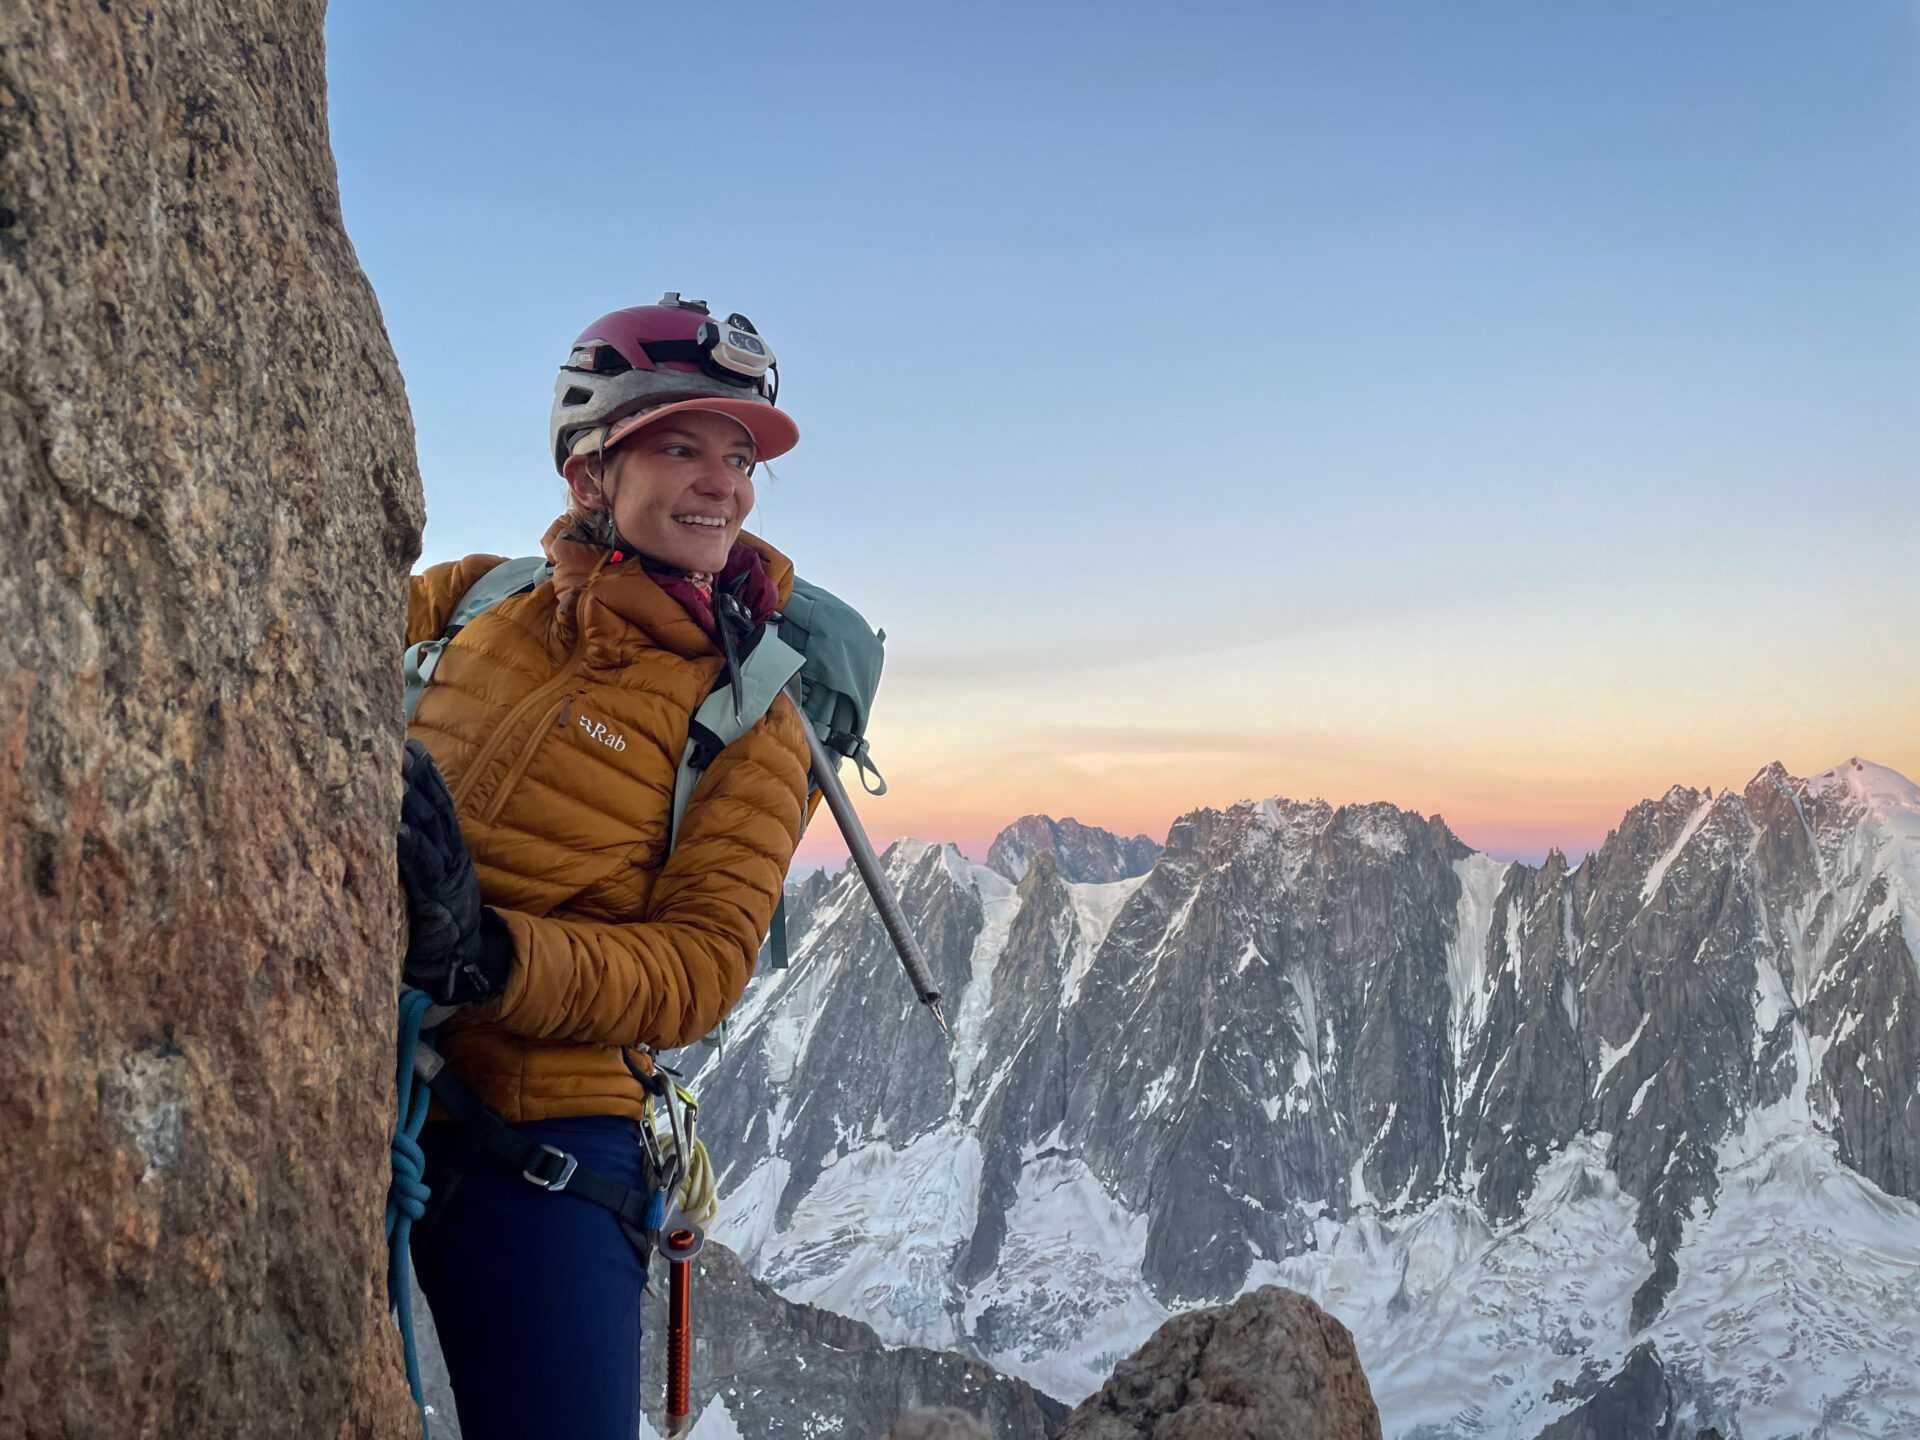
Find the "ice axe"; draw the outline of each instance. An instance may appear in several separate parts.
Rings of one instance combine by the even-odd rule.
[[[934,983],[927,960],[901,908],[895,892],[837,774],[834,755],[826,749],[805,713],[798,696],[790,687],[789,694],[801,711],[802,727],[807,737],[813,782],[819,787],[848,847],[854,863],[866,885],[919,1002],[928,1008],[944,1036],[951,1036],[940,1006],[941,996]]]

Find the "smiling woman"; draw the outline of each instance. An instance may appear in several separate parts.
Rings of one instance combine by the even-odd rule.
[[[428,1125],[422,1140],[435,1207],[414,1230],[413,1255],[436,1320],[467,1440],[539,1434],[630,1440],[639,1425],[639,1298],[663,1201],[679,1184],[674,1162],[645,1149],[642,1123],[663,1086],[650,1057],[708,1034],[739,999],[774,911],[802,823],[809,751],[799,715],[783,694],[745,735],[710,754],[675,833],[673,807],[695,711],[755,647],[793,587],[792,563],[741,528],[753,504],[755,464],[795,445],[798,428],[774,405],[773,352],[741,315],[719,322],[672,294],[660,305],[613,311],[575,341],[556,385],[549,439],[572,503],[545,536],[548,578],[469,617],[455,612],[499,557],[474,555],[413,577],[408,644],[448,638],[412,715],[400,852],[411,922],[406,979],[458,1011],[440,1032],[456,1119]]]
[[[608,454],[604,430],[583,435],[564,468],[577,508],[586,513],[588,524],[619,551],[645,555],[695,574],[713,575],[724,567],[754,502],[755,445],[751,433],[740,422],[716,412],[672,406],[672,416],[639,415],[642,426]]]

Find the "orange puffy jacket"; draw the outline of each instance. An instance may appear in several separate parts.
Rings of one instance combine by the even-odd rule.
[[[704,629],[633,560],[610,566],[606,549],[549,534],[552,580],[495,606],[463,629],[444,650],[408,731],[429,748],[450,787],[485,902],[501,912],[517,954],[504,993],[491,1004],[459,1013],[442,1032],[440,1048],[455,1072],[509,1122],[591,1114],[641,1115],[645,1094],[623,1060],[621,1046],[678,1047],[708,1033],[739,1000],[772,917],[802,825],[809,755],[798,712],[784,697],[709,766],[692,794],[677,844],[667,856],[673,787],[692,715],[724,670],[724,659]],[[483,555],[433,567],[412,579],[407,643],[439,636],[459,599],[500,558]],[[761,557],[784,605],[791,592],[793,565],[769,545],[742,535]]]

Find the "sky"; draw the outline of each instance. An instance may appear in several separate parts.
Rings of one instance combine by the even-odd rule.
[[[428,510],[423,565],[473,552],[530,554],[565,498],[544,447],[554,378],[573,338],[600,313],[676,290],[749,315],[774,347],[802,444],[763,477],[750,526],[886,631],[888,660],[869,738],[890,793],[859,801],[872,836],[952,840],[977,859],[1003,824],[1033,811],[1160,837],[1180,813],[1268,795],[1393,804],[1443,817],[1465,841],[1504,859],[1594,848],[1629,806],[1674,784],[1739,786],[1773,759],[1804,775],[1856,754],[1920,776],[1920,3],[1516,3],[861,5],[436,4],[333,0],[327,26],[332,131],[348,230],[379,296],[412,401]],[[837,854],[825,817],[803,844],[802,867]]]

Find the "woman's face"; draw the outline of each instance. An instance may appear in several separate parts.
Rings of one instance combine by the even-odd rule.
[[[586,509],[611,510],[620,537],[648,556],[682,569],[710,572],[721,571],[756,498],[750,471],[754,463],[754,446],[743,426],[715,412],[680,412],[636,433],[607,455],[604,476],[589,456],[570,459],[565,471],[576,503]]]

